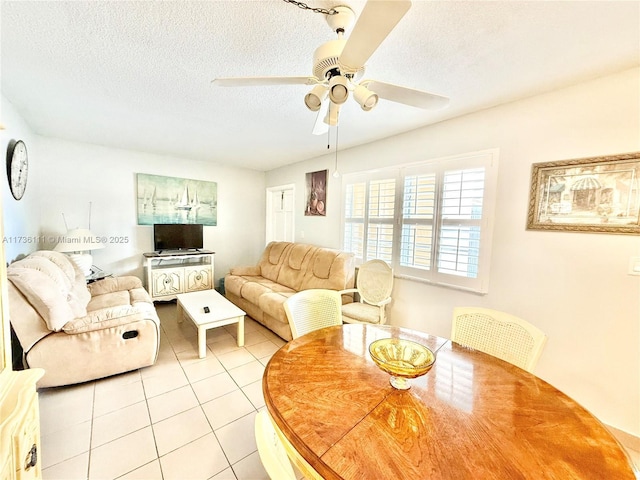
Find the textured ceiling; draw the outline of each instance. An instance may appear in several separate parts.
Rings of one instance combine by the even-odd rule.
[[[310,86],[222,88],[211,85],[212,78],[228,76],[298,76],[311,74],[313,52],[321,43],[336,38],[321,15],[279,0],[233,1],[1,1],[1,88],[3,93],[37,134],[121,148],[210,161],[265,171],[326,153],[327,137],[311,135],[316,115],[305,108],[303,98]],[[412,8],[369,60],[364,77],[424,90],[452,98],[448,109],[431,112],[382,100],[371,112],[364,112],[351,100],[341,109],[338,146],[343,149],[481,109],[640,65],[640,1],[487,1],[414,1]],[[306,0],[310,6],[327,8],[346,3],[358,14],[365,2]]]

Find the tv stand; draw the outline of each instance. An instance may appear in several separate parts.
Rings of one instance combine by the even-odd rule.
[[[163,301],[175,299],[178,294],[214,288],[214,252],[206,250],[191,250],[189,251],[160,251],[144,253],[145,286],[153,301]]]

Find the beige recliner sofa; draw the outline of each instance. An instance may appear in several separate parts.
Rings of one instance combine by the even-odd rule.
[[[286,340],[292,340],[292,335],[283,305],[286,300],[298,291],[310,289],[329,289],[338,291],[352,288],[354,283],[355,262],[353,254],[307,244],[287,242],[271,242],[266,247],[257,265],[251,266],[233,267],[225,277],[225,294],[226,298],[245,311],[248,315]],[[343,295],[343,304],[353,301],[352,296]]]
[[[138,278],[133,276],[107,278],[87,285],[83,274],[66,255],[53,251],[37,251],[7,267],[10,322],[22,347],[26,366],[32,368],[43,368],[45,372],[37,387],[49,387],[73,384],[125,372],[154,364],[158,354],[160,338],[160,323],[152,301]]]

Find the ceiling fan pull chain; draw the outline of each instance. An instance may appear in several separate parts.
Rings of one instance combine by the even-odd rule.
[[[328,134],[327,142],[328,142],[327,146],[327,150],[331,149],[330,148],[330,130],[331,132],[330,126],[327,130],[327,136]],[[332,104],[330,101],[328,108],[328,118],[330,118],[330,113]]]
[[[310,10],[316,13],[321,13],[327,15],[334,15],[339,12],[334,8],[331,9],[317,8],[310,7],[306,4],[302,2],[299,2],[295,0],[283,0],[284,2],[289,3],[295,5],[301,9],[306,10]]]

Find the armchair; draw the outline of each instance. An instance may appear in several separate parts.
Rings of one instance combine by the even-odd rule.
[[[359,301],[342,305],[342,318],[344,323],[363,323],[386,324],[386,305],[391,302],[391,294],[393,286],[393,270],[382,260],[375,259],[364,263],[359,267],[356,279],[356,287],[352,289],[342,290],[341,294],[355,293],[359,294]]]
[[[53,251],[37,251],[7,267],[10,322],[24,352],[23,363],[30,368],[43,368],[46,372],[37,387],[47,387],[73,384],[120,373],[155,364],[159,347],[159,320],[152,301],[137,277],[129,276],[102,279],[87,286],[83,273],[66,255]]]

